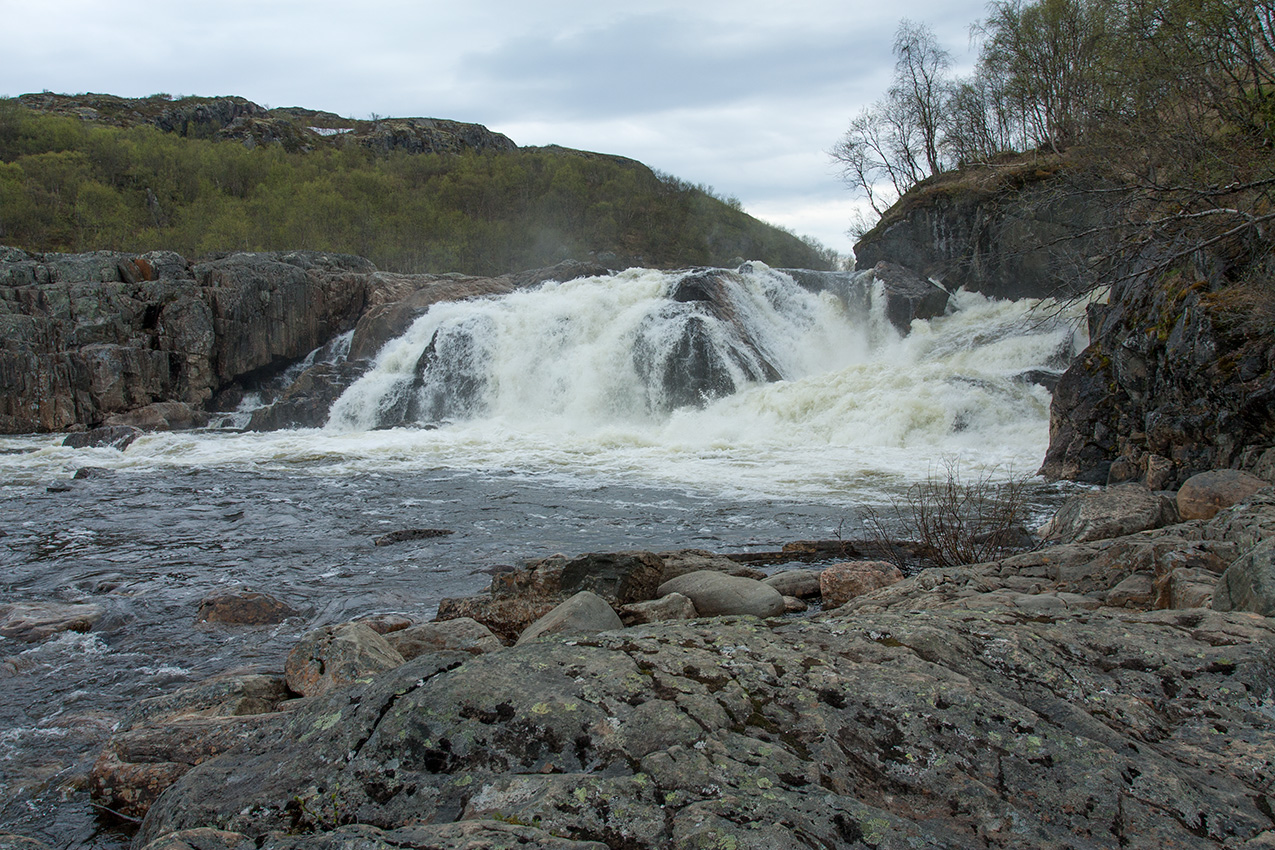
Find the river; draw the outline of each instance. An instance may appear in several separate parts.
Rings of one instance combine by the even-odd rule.
[[[669,329],[696,312],[667,298],[677,276],[641,270],[524,290],[500,299],[439,305],[384,350],[366,376],[345,392],[324,428],[249,434],[230,428],[144,435],[125,450],[64,448],[58,435],[0,437],[0,602],[92,602],[107,612],[89,633],[67,633],[33,644],[0,637],[0,828],[65,848],[123,848],[129,831],[91,807],[83,780],[121,713],[138,700],[250,664],[275,671],[303,631],[367,614],[394,612],[427,621],[441,598],[482,592],[492,568],[550,554],[642,549],[772,550],[796,539],[864,537],[865,506],[888,517],[890,500],[953,463],[972,476],[1030,476],[1047,446],[1049,392],[1025,377],[1033,370],[1058,370],[1080,346],[1081,307],[992,301],[973,293],[955,293],[948,313],[898,334],[874,304],[802,287],[761,266],[741,276],[734,318],[751,332],[751,348],[709,326],[713,344],[737,347],[698,404],[674,404],[641,370],[659,372],[677,338]],[[269,592],[305,614],[274,628],[234,628],[196,624],[199,601],[232,586]],[[452,535],[382,547],[372,542],[388,530],[446,528]],[[459,358],[420,380],[423,351],[444,352],[450,338]],[[781,380],[750,380],[748,358],[760,354]],[[1042,481],[1031,492],[1042,516],[1061,493]]]

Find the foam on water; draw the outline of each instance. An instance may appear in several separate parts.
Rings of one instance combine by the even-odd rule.
[[[963,292],[954,295],[947,316],[916,322],[905,338],[891,328],[878,309],[858,309],[832,294],[808,292],[780,273],[759,266],[740,276],[730,306],[783,379],[769,383],[735,377],[736,393],[669,411],[635,373],[634,347],[674,334],[688,313],[668,297],[677,275],[643,270],[545,285],[500,298],[437,305],[379,353],[375,366],[336,402],[327,428],[266,433],[191,432],[144,435],[123,453],[109,448],[70,450],[48,437],[6,438],[11,453],[0,455],[0,483],[25,484],[66,476],[84,465],[123,469],[227,467],[339,476],[365,472],[443,468],[521,473],[565,479],[629,480],[736,497],[852,500],[926,476],[949,458],[981,470],[1028,473],[1039,463],[1047,444],[1049,393],[1021,376],[1031,369],[1057,369],[1084,342],[1072,339],[1082,312],[1026,302],[1002,302]],[[427,345],[458,329],[464,330],[466,360],[448,368],[462,369],[480,390],[469,399],[456,399],[449,417],[435,426],[374,429],[388,407],[401,403]]]

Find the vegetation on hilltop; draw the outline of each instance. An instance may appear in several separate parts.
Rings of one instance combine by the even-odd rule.
[[[951,60],[926,27],[904,20],[897,33],[895,80],[885,97],[857,116],[832,152],[849,184],[866,197],[880,216],[897,217],[886,209],[902,195],[969,190],[1025,179],[1056,178],[1057,191],[1082,195],[1104,211],[1110,249],[1095,267],[1107,281],[1154,266],[1165,270],[1207,251],[1216,271],[1229,280],[1269,281],[1275,277],[1270,226],[1275,219],[1275,0],[997,0],[989,5],[989,18],[972,28],[983,44],[974,74],[961,79],[950,76]],[[965,178],[944,176],[950,169],[964,169]],[[855,228],[866,235],[873,223],[865,220]]]
[[[0,101],[0,243],[40,252],[171,250],[193,257],[223,252],[310,249],[362,255],[388,271],[497,274],[605,252],[651,266],[726,265],[739,258],[757,259],[776,266],[830,268],[835,253],[752,218],[705,187],[690,185],[631,160],[556,148],[520,148],[483,127],[428,119],[390,119],[361,122],[301,109],[266,110],[242,99],[70,97],[37,95]]]

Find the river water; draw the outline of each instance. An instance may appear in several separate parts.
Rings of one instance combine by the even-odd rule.
[[[0,828],[63,847],[124,847],[128,830],[92,809],[83,779],[121,714],[137,701],[228,670],[249,666],[275,670],[304,630],[367,614],[393,612],[430,620],[441,598],[482,592],[492,568],[558,552],[701,548],[724,552],[777,549],[789,540],[864,536],[865,505],[880,511],[910,485],[955,464],[968,474],[998,477],[1033,473],[1047,445],[1049,391],[1022,377],[1032,369],[1058,370],[1079,347],[1080,309],[956,294],[946,316],[918,323],[903,337],[886,322],[877,298],[802,289],[786,276],[758,266],[736,276],[731,317],[749,338],[668,297],[679,276],[646,270],[545,286],[493,300],[439,305],[383,350],[373,368],[341,398],[325,428],[265,433],[220,429],[143,436],[125,450],[63,448],[59,435],[0,437],[0,602],[90,602],[107,612],[88,634],[68,633],[31,644],[0,637]],[[650,376],[666,370],[687,321],[701,321],[726,367],[696,405],[676,405]],[[275,628],[234,628],[196,624],[200,599],[233,586],[271,593],[305,613]],[[448,536],[377,547],[372,541],[389,530],[449,528]],[[754,357],[764,357],[782,380],[749,380]],[[1042,483],[1033,492],[1042,514],[1058,501],[1059,490]],[[436,355],[455,359],[422,374],[422,354],[432,344]]]

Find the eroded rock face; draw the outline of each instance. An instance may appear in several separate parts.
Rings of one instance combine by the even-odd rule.
[[[563,643],[543,642],[486,655],[428,654],[368,682],[310,701],[235,752],[193,767],[149,810],[135,847],[188,828],[213,827],[269,842],[268,834],[313,832],[308,842],[334,841],[338,817],[392,831],[414,823],[527,823],[549,834],[639,850],[674,847],[804,847],[1239,846],[1271,830],[1265,799],[1274,775],[1269,750],[1270,720],[1251,700],[1275,687],[1275,625],[1268,619],[1206,611],[1127,612],[1062,610],[882,612],[768,626],[756,620],[723,620],[641,627]]]
[[[1049,543],[1077,543],[1112,538],[1163,527],[1177,522],[1179,518],[1173,501],[1138,484],[1124,484],[1089,493],[1076,494],[1066,501],[1049,524],[1040,530],[1040,536]]]

